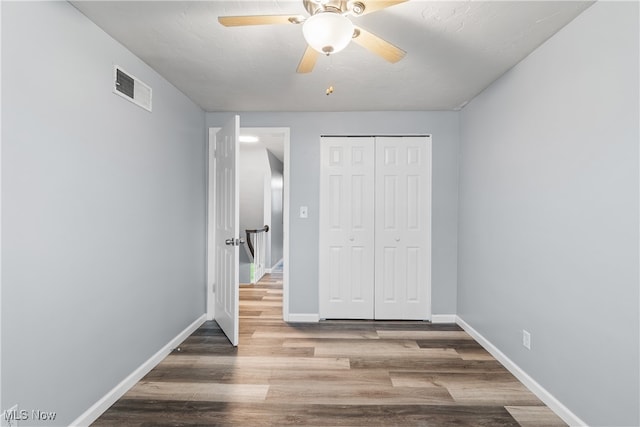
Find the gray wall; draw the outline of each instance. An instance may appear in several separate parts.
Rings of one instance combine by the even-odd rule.
[[[21,409],[57,411],[56,425],[68,425],[205,311],[205,114],[182,94],[66,2],[2,3],[2,244],[2,410],[18,402]],[[113,64],[118,64],[154,88],[152,114],[112,93]]]
[[[598,2],[471,102],[461,113],[461,133],[458,314],[590,426],[639,425],[639,278],[638,229],[639,207],[638,2]],[[532,334],[532,347],[529,351],[521,345],[523,327]]]
[[[263,145],[254,145],[241,143],[240,147],[239,168],[239,217],[240,237],[245,238],[245,229],[258,229],[264,227],[264,183],[265,175],[270,174],[270,168],[266,150]],[[240,260],[240,283],[250,283],[250,259],[247,253],[247,249],[243,247],[239,250]]]
[[[285,184],[290,186],[290,313],[318,313],[318,267],[320,144],[320,135],[433,134],[433,196],[432,289],[434,314],[454,314],[456,309],[457,236],[458,143],[459,139],[458,112],[355,112],[333,113],[241,113],[241,127],[290,127],[290,182]],[[231,117],[231,113],[207,113],[207,126],[219,127]],[[309,206],[309,219],[298,218],[299,206]]]
[[[283,205],[284,165],[277,157],[267,150],[268,157],[271,171],[272,188],[271,195],[271,217],[270,230],[267,236],[270,243],[270,248],[268,262],[268,267],[275,267],[279,261],[283,259]]]
[[[242,236],[247,228],[252,229],[260,228],[264,225],[264,183],[265,175],[270,175],[270,168],[266,150],[263,146],[253,147],[241,144],[239,162],[240,188],[239,186],[240,198],[240,217],[239,222]]]

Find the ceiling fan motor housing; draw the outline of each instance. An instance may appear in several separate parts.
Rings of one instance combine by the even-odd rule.
[[[347,13],[347,12],[357,16],[362,14],[366,8],[363,2],[351,0],[303,0],[304,6],[311,16],[312,16],[318,13],[327,12],[332,12],[342,14]]]

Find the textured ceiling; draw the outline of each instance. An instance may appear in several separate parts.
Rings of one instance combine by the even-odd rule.
[[[292,111],[457,110],[593,3],[572,1],[435,1],[413,0],[367,15],[351,19],[359,26],[384,38],[407,52],[405,58],[392,65],[353,42],[343,51],[329,57],[320,56],[313,73],[297,75],[296,68],[306,46],[300,25],[293,24],[245,27],[222,27],[216,17],[224,15],[275,14],[298,14],[307,16],[301,0],[291,1],[272,0],[246,1],[189,1],[185,2],[155,1],[73,1],[73,5],[207,111]],[[324,95],[329,85],[335,87],[332,96]]]

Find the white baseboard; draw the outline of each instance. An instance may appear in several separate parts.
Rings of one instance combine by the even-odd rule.
[[[156,353],[139,367],[135,370],[110,391],[69,425],[81,427],[88,426],[92,423],[141,379],[164,359],[169,353],[189,336],[205,322],[207,314],[203,314]]]
[[[496,359],[502,364],[520,381],[562,419],[571,426],[587,426],[587,424],[565,406],[548,391],[532,378],[514,362],[503,353],[489,341],[461,318],[457,316],[456,323],[461,327],[479,343]]]
[[[265,269],[266,273],[270,274],[273,273],[273,272],[279,264],[283,263],[283,259],[281,259],[270,268],[267,268]]]
[[[456,323],[457,317],[455,314],[433,314],[431,317],[431,322],[435,324],[446,323]]]
[[[315,323],[319,322],[319,315],[314,313],[289,313],[287,322],[298,323]]]

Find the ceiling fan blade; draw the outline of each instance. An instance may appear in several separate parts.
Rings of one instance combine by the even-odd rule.
[[[294,15],[251,15],[249,16],[224,16],[218,17],[218,21],[223,25],[228,27],[237,26],[266,25],[279,24],[299,24],[305,20],[304,16]]]
[[[312,71],[319,55],[319,52],[318,52],[310,46],[307,47],[299,64],[297,70],[298,73],[308,73]]]
[[[403,3],[409,0],[360,0],[365,6],[364,10],[361,15],[364,15],[370,13],[402,3]]]
[[[400,60],[405,56],[406,52],[383,39],[359,27],[356,27],[356,35],[353,39],[354,42],[380,56],[386,60],[392,63],[398,62]]]

